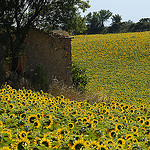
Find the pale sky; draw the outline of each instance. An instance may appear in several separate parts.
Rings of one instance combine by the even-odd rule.
[[[82,14],[82,16],[86,15],[90,12],[97,12],[101,10],[101,9],[110,10],[113,14],[118,14],[122,16],[122,21],[126,21],[131,20],[136,23],[137,22],[142,18],[150,18],[150,0],[89,0],[90,2],[91,8],[87,9],[86,13]],[[111,23],[111,18],[110,21],[106,24]]]

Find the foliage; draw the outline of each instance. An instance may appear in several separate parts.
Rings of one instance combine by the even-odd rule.
[[[82,68],[86,67],[86,75],[88,76],[89,80],[86,86],[86,89],[93,92],[99,91],[103,91],[112,99],[119,99],[123,101],[130,101],[131,99],[134,101],[142,100],[149,101],[149,84],[150,80],[149,75],[150,64],[149,63],[150,59],[149,55],[150,43],[150,32],[140,32],[138,33],[131,33],[113,34],[109,34],[101,35],[103,34],[91,35],[82,35],[74,36],[74,39],[72,41],[72,57],[73,61],[78,62]]]
[[[112,19],[112,24],[120,23],[122,19],[122,17],[118,14],[114,14],[116,15],[113,15],[111,19]]]
[[[108,20],[112,14],[109,10],[101,10],[98,12],[94,12],[92,13],[94,14],[90,13],[86,16],[86,22],[88,30],[88,32],[87,30],[88,34],[91,34],[100,33],[100,31],[102,31],[104,27],[104,22]]]
[[[65,149],[72,150],[78,150],[81,148],[84,150],[92,150],[113,149],[111,150],[120,149],[142,149],[144,150],[149,149],[150,143],[150,121],[149,117],[150,113],[149,102],[142,101],[137,104],[135,103],[121,102],[119,99],[108,103],[103,102],[99,103],[89,104],[86,100],[81,102],[73,101],[66,98],[62,95],[56,97],[56,98],[47,93],[44,93],[42,90],[38,92],[33,92],[35,91],[25,89],[21,90],[11,89],[13,88],[6,84],[0,89],[0,101],[1,99],[0,108],[0,149],[6,149],[8,150],[13,149],[24,150],[37,149],[48,150],[55,149],[60,150]]]
[[[73,62],[72,67],[72,77],[73,83],[76,89],[82,92],[86,91],[85,90],[85,88],[88,82],[88,78],[86,74],[86,69],[85,68],[81,68],[81,66],[80,65]]]
[[[121,22],[122,18],[121,15],[117,14],[113,15],[109,10],[99,10],[101,11],[91,13],[91,12],[87,15],[85,20],[87,28],[88,29],[84,32],[87,34],[96,34],[117,33],[135,32],[137,32],[150,31],[150,18],[142,18],[138,21],[140,22],[135,23],[130,20],[129,21]],[[108,20],[111,16],[112,22],[112,23],[107,27],[104,26],[104,22]]]
[[[29,30],[32,26],[35,26],[44,29],[42,28],[47,28],[49,25],[51,29],[52,29],[56,28],[59,24],[63,29],[72,30],[73,28],[81,28],[77,25],[81,25],[83,20],[81,19],[79,15],[77,17],[77,13],[79,9],[85,11],[87,7],[88,8],[89,8],[88,1],[76,0],[63,0],[65,1],[59,0],[32,0],[34,1],[26,0],[1,0],[0,11],[0,33],[1,37],[6,38],[2,41],[7,41],[6,43],[2,42],[3,51],[5,51],[7,55],[11,58],[12,64],[11,70],[14,71],[17,69],[18,61],[18,56],[22,53],[23,49],[22,45],[23,45],[24,41]],[[76,20],[76,22],[73,21]],[[79,21],[80,23],[77,22]],[[82,28],[83,30],[83,25]]]
[[[131,21],[130,20],[126,22],[122,22],[114,23],[112,22],[111,26],[108,27],[107,29],[108,30],[104,32],[107,33],[118,33],[133,32],[137,32],[150,31],[150,22],[146,21],[149,19],[145,18],[143,18],[138,21],[140,22],[134,23]]]

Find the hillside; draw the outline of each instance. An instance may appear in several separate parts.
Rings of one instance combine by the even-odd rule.
[[[114,100],[127,101],[137,101],[135,102],[149,100],[149,86],[150,80],[149,76],[150,76],[149,72],[150,68],[150,32],[139,32],[135,33],[128,33],[114,34],[98,35],[100,34],[94,35],[76,35],[72,41],[72,50],[73,60],[81,65],[87,69],[87,74],[90,80],[86,88],[91,91],[95,92],[96,91],[104,91],[110,97]]]

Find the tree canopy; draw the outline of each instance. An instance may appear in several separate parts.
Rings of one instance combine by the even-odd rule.
[[[95,12],[91,13],[91,12],[86,16],[86,20],[88,31],[88,33],[94,34],[96,33],[100,33],[100,31],[102,31],[104,27],[104,22],[108,20],[112,14],[109,10],[102,10],[104,9],[100,10],[99,12]]]

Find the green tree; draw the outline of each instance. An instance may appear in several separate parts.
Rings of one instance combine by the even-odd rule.
[[[108,10],[103,10],[103,9],[99,11],[99,14],[101,22],[101,26],[104,27],[104,22],[105,22],[112,16],[112,12],[111,12]]]
[[[3,51],[5,52],[4,56],[6,56],[4,58],[8,57],[10,58],[12,63],[11,70],[13,71],[17,70],[18,60],[18,56],[22,53],[23,49],[23,44],[27,34],[31,26],[35,26],[39,28],[46,29],[48,25],[49,26],[53,29],[59,26],[69,31],[76,27],[77,26],[73,25],[72,26],[73,20],[78,20],[80,16],[76,15],[79,10],[80,9],[84,11],[88,8],[89,8],[89,1],[87,0],[86,1],[82,0],[29,0],[1,0],[0,3],[0,36],[1,38]],[[80,25],[80,23],[78,24],[75,25]]]
[[[104,26],[104,22],[108,20],[112,14],[109,10],[100,10],[99,12],[95,12],[91,13],[91,11],[86,17],[86,24],[88,29],[88,33],[91,34],[99,33],[103,30]]]
[[[114,14],[116,15],[113,15],[111,19],[112,19],[112,24],[121,23],[122,17],[118,14]]]
[[[99,14],[97,12],[93,12],[93,13],[94,14],[90,13],[86,16],[86,22],[88,30],[88,33],[92,34],[99,33],[101,30],[101,24]]]
[[[142,18],[138,21],[141,23],[150,23],[150,18]]]

